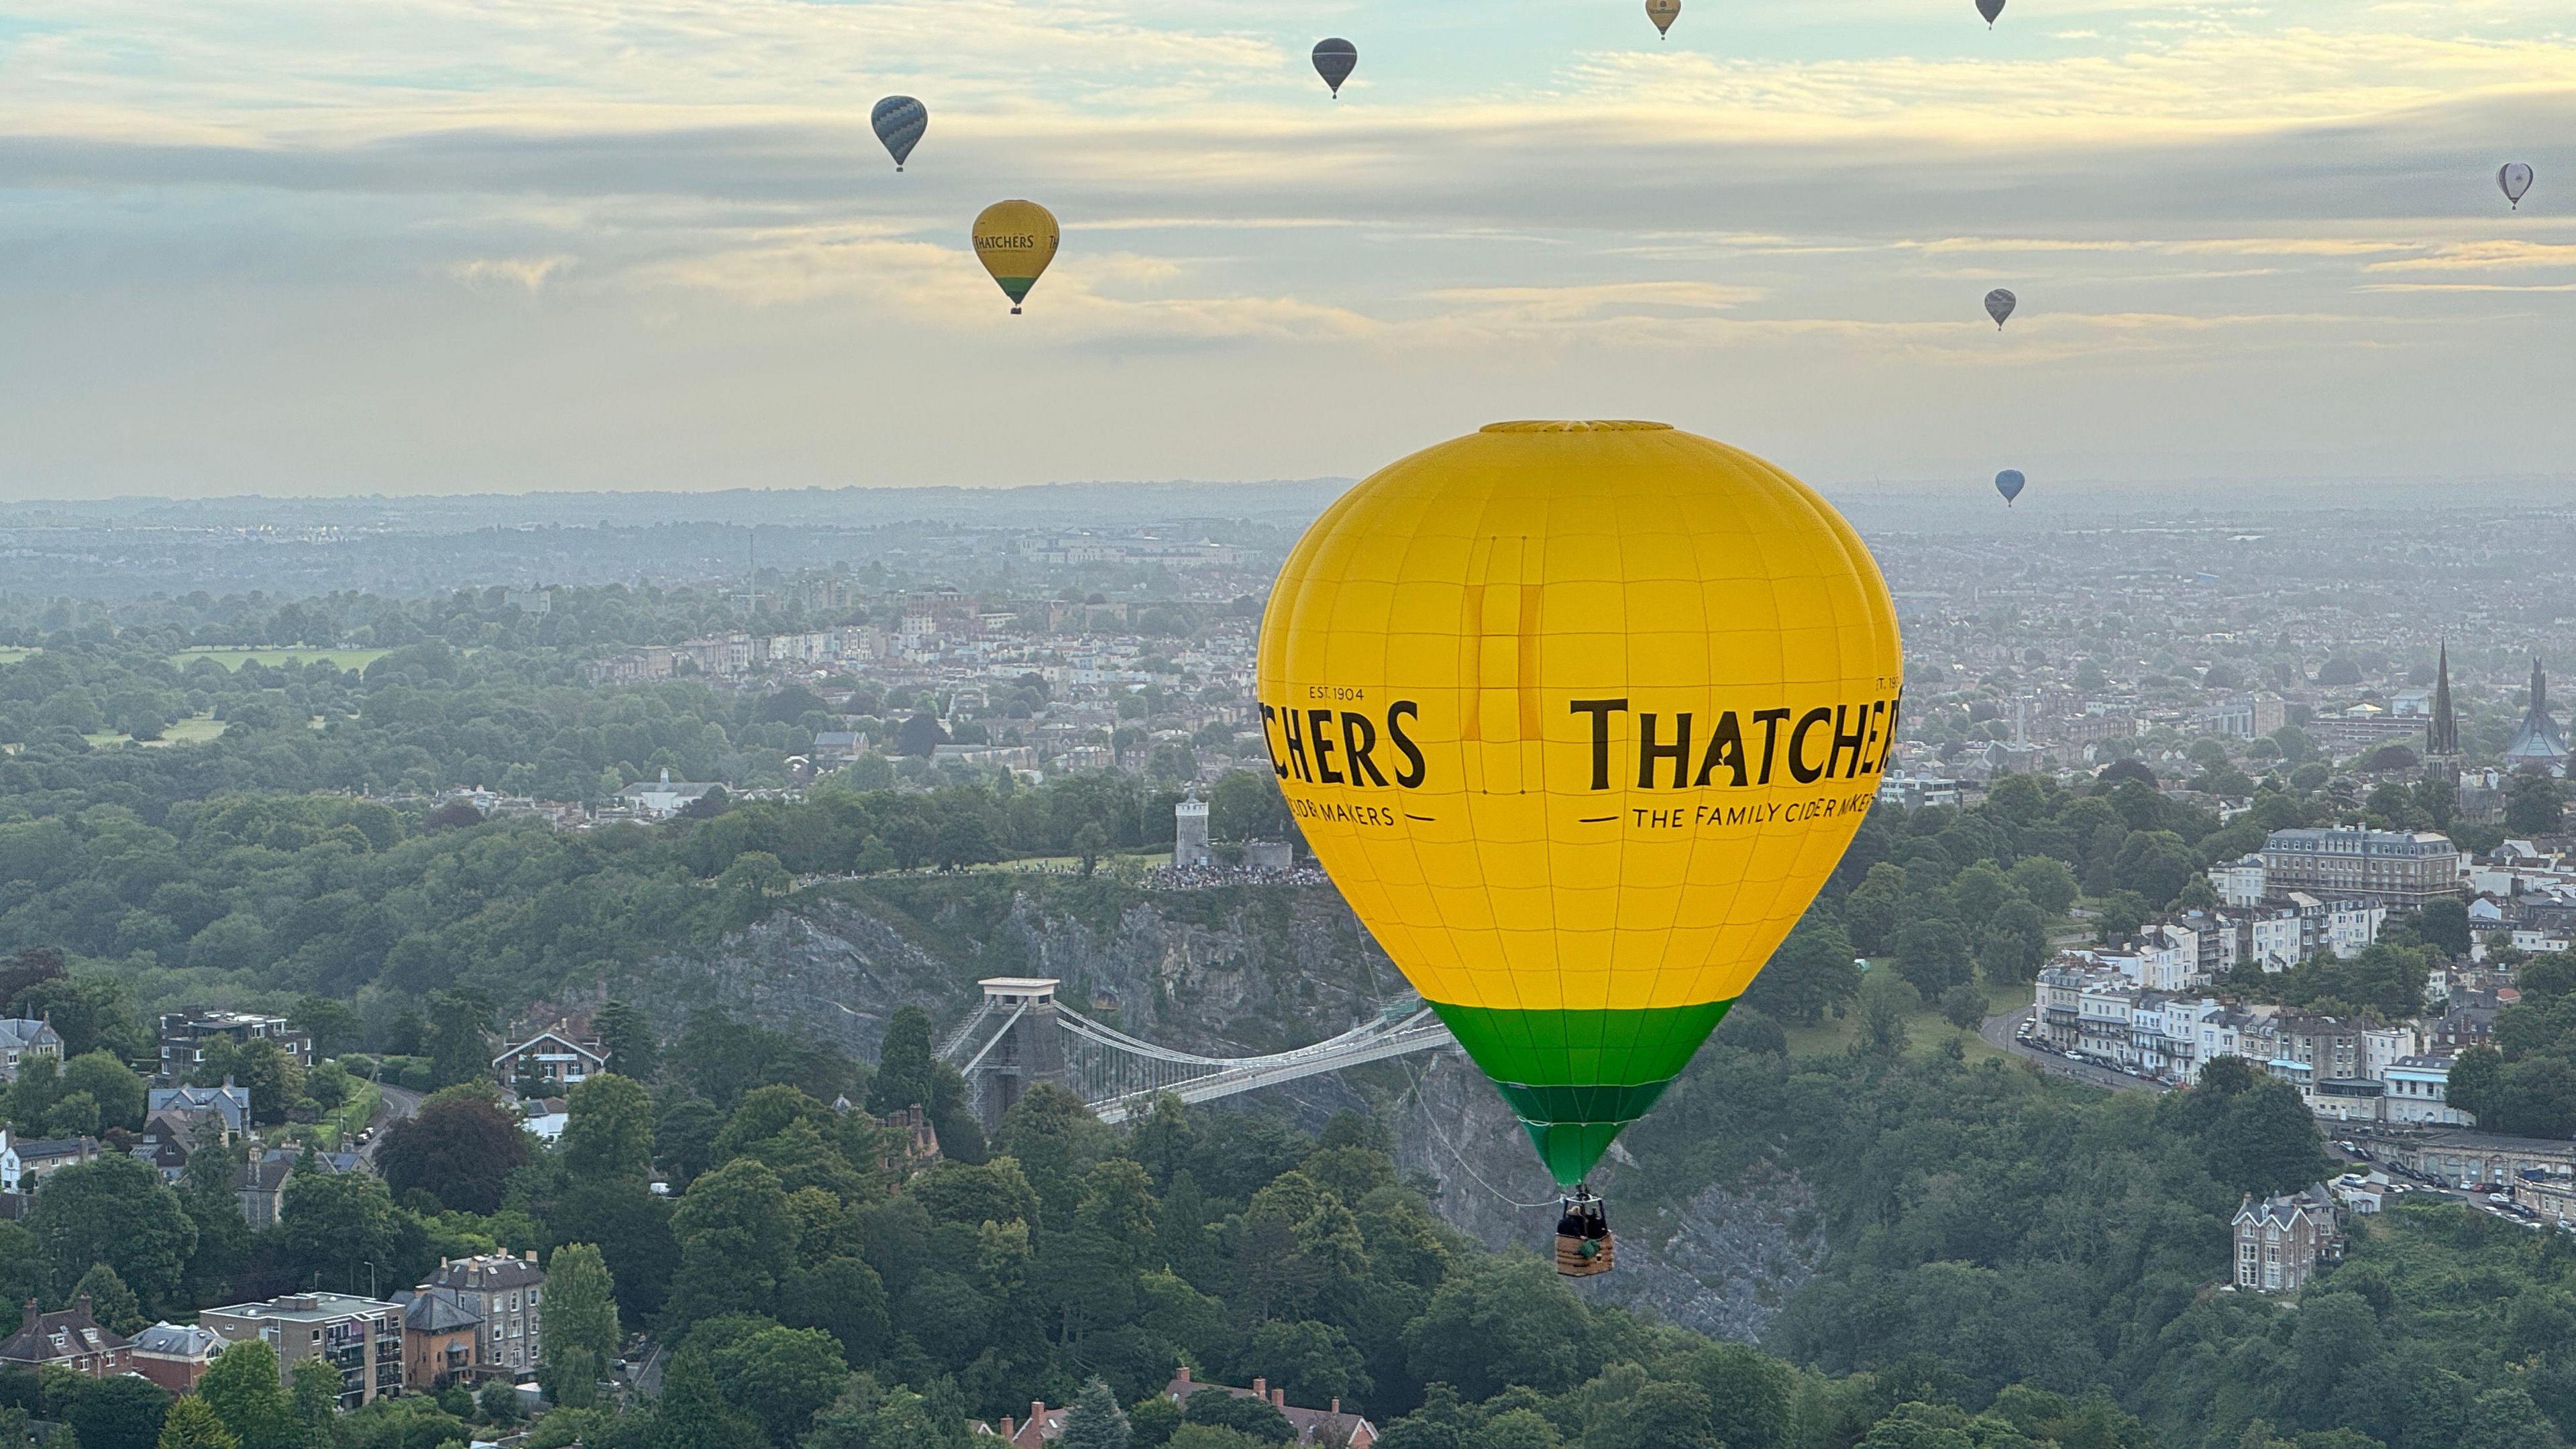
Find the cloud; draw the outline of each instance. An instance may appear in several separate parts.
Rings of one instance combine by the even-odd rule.
[[[542,257],[512,258],[473,258],[451,263],[445,269],[450,276],[470,286],[498,285],[513,286],[530,293],[540,291],[552,276],[575,265],[577,258],[559,254]]]

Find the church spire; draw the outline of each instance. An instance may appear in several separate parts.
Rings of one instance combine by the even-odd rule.
[[[2440,756],[2458,754],[2458,734],[2447,662],[2447,638],[2441,643],[2437,677],[2427,734],[2427,754]]]

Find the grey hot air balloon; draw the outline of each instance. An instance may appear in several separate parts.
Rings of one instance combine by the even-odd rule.
[[[2498,181],[2500,188],[2507,197],[2512,208],[2518,210],[2518,202],[2529,191],[2534,175],[2531,167],[2523,163],[2506,163],[2498,172]]]
[[[915,98],[899,95],[882,98],[872,109],[871,121],[875,133],[896,162],[896,169],[901,172],[908,157],[925,133],[928,119],[926,107]]]
[[[1313,47],[1312,58],[1315,69],[1327,83],[1336,99],[1340,87],[1354,71],[1357,59],[1356,47],[1346,39],[1332,37],[1320,41]]]
[[[1999,471],[1995,478],[1995,487],[2006,500],[2009,508],[2024,489],[2026,482],[2024,474],[2015,468]]]
[[[2005,0],[1975,0],[1977,10],[1988,23],[1991,28],[2005,7]]]
[[[1984,301],[1985,308],[2000,330],[2017,305],[2017,299],[2014,293],[2008,289],[1996,288],[1986,294]]]

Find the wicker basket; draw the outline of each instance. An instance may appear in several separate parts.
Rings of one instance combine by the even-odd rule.
[[[1555,1260],[1556,1271],[1562,1276],[1577,1277],[1590,1276],[1609,1271],[1615,1266],[1615,1238],[1609,1235],[1594,1239],[1560,1234],[1556,1239]]]

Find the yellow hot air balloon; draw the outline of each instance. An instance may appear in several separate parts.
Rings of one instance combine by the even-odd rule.
[[[1013,303],[1012,314],[1021,314],[1023,301],[1056,254],[1059,237],[1057,220],[1046,208],[1028,200],[1000,200],[981,211],[972,227],[972,240],[977,257]]]
[[[1441,444],[1389,465],[1342,496],[1308,531],[1283,566],[1261,630],[1257,690],[1274,772],[1306,839],[1353,908],[1510,1104],[1560,1185],[1580,1185],[1617,1133],[1653,1105],[1808,907],[1872,804],[1896,732],[1902,668],[1897,624],[1884,580],[1857,534],[1820,495],[1759,458],[1659,423],[1513,421]]]
[[[1659,31],[1659,35],[1666,35],[1680,12],[1682,0],[1645,0],[1646,12]]]

